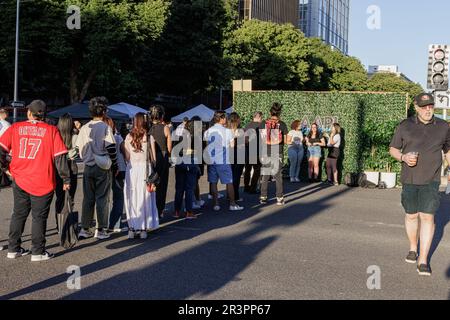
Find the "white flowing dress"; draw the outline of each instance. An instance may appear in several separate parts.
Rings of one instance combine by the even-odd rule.
[[[141,151],[136,152],[131,144],[132,139],[130,135],[128,135],[125,140],[124,146],[129,156],[127,160],[126,173],[124,185],[124,199],[127,218],[129,228],[134,231],[143,230],[151,230],[159,227],[159,218],[157,209],[155,192],[151,193],[147,191],[145,179],[146,179],[146,166],[149,166],[149,172],[150,174],[151,167],[146,160],[146,153]],[[144,139],[142,146],[142,150],[147,150],[147,144]]]

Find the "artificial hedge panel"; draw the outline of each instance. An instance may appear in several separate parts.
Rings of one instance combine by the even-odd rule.
[[[408,95],[401,93],[336,92],[303,92],[281,91],[255,91],[251,92],[235,92],[234,101],[234,110],[241,115],[243,124],[247,124],[252,118],[253,114],[257,111],[263,112],[265,117],[269,117],[269,111],[274,101],[283,104],[282,119],[290,127],[291,122],[295,120],[302,120],[308,128],[312,123],[317,121],[322,130],[327,131],[330,127],[333,121],[337,121],[343,129],[343,153],[341,161],[342,174],[349,172],[361,172],[367,169],[381,169],[386,168],[398,173],[401,167],[394,162],[389,162],[388,145],[397,124],[407,116]],[[373,166],[379,163],[378,167]]]

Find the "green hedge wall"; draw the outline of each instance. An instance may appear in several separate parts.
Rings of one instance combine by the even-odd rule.
[[[235,92],[234,101],[234,110],[241,115],[243,125],[252,120],[254,112],[259,111],[263,112],[265,117],[269,117],[269,111],[274,101],[281,103],[283,107],[281,119],[290,127],[291,122],[298,119],[304,121],[308,127],[316,120],[320,120],[322,124],[321,128],[326,131],[331,125],[333,121],[337,121],[343,129],[343,155],[341,161],[342,174],[349,172],[361,172],[367,169],[382,169],[385,162],[389,160],[388,145],[396,125],[406,118],[409,98],[407,93],[381,93],[359,92],[302,92],[280,91],[255,91],[251,92]],[[393,172],[399,172],[400,166],[392,162],[390,166]],[[378,137],[381,131],[383,138]],[[373,166],[379,163],[378,167]]]

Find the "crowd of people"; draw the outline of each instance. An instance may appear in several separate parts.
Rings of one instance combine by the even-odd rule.
[[[0,108],[0,172],[12,178],[12,187],[14,203],[10,226],[7,258],[14,259],[31,253],[31,261],[46,261],[54,256],[45,249],[47,221],[53,197],[56,195],[55,208],[56,215],[68,205],[73,211],[78,181],[78,158],[84,163],[82,184],[83,192],[79,238],[107,239],[112,232],[128,231],[128,238],[146,238],[148,231],[158,228],[160,219],[167,213],[166,202],[170,168],[175,167],[175,192],[173,218],[197,219],[195,211],[205,205],[200,195],[200,179],[206,171],[213,211],[222,211],[218,183],[226,185],[227,203],[229,211],[242,211],[241,179],[244,174],[244,193],[259,194],[260,204],[268,203],[268,184],[271,179],[276,183],[276,205],[284,205],[283,172],[285,144],[289,161],[289,176],[291,184],[299,182],[303,158],[307,156],[308,182],[320,182],[321,160],[325,152],[327,183],[338,185],[338,164],[343,144],[340,125],[334,122],[329,135],[315,123],[305,129],[299,120],[292,121],[291,131],[282,119],[282,106],[276,102],[271,106],[269,118],[265,119],[262,112],[255,112],[252,120],[243,129],[239,114],[234,112],[228,115],[223,111],[216,111],[210,125],[203,123],[199,117],[188,118],[174,130],[164,120],[164,109],[160,106],[152,106],[148,113],[136,113],[130,132],[117,132],[114,121],[107,116],[108,100],[102,96],[90,99],[89,108],[92,119],[83,125],[68,114],[61,116],[56,127],[45,122],[46,106],[42,100],[32,101],[27,107],[27,120],[10,125],[6,120],[8,113]],[[434,116],[434,97],[427,93],[423,93],[414,98],[416,114],[400,123],[390,143],[390,155],[402,163],[402,204],[406,212],[405,225],[411,247],[405,261],[416,264],[419,275],[430,275],[429,254],[435,226],[434,216],[440,206],[439,187],[443,151],[450,164],[450,128],[447,122]],[[32,215],[32,252],[21,247],[21,238],[30,211]],[[122,213],[126,212],[126,224],[122,223]]]
[[[56,127],[45,122],[46,106],[42,100],[34,100],[28,107],[27,120],[10,125],[6,122],[7,112],[0,109],[0,160],[3,171],[13,178],[14,206],[9,235],[8,258],[14,258],[32,253],[32,261],[49,260],[53,255],[45,250],[45,235],[50,206],[55,195],[55,214],[60,213],[66,204],[74,211],[80,161],[84,166],[82,181],[83,197],[81,208],[81,228],[78,234],[78,239],[94,237],[101,240],[109,238],[111,233],[128,231],[128,237],[146,239],[148,231],[158,228],[160,219],[167,215],[166,202],[170,168],[175,167],[175,192],[173,218],[197,219],[195,211],[206,204],[200,195],[200,179],[206,172],[209,185],[209,197],[214,211],[222,211],[218,183],[225,185],[228,211],[242,211],[243,194],[239,185],[244,174],[244,193],[260,194],[260,204],[268,203],[268,186],[270,179],[275,180],[277,205],[284,205],[283,177],[284,157],[284,145],[288,147],[290,183],[300,182],[300,172],[304,155],[307,154],[309,182],[319,181],[319,163],[324,148],[328,147],[327,168],[328,183],[337,184],[337,161],[341,139],[339,124],[334,124],[330,136],[323,134],[315,123],[306,133],[299,120],[292,122],[290,132],[282,119],[282,106],[274,102],[268,119],[264,119],[262,112],[256,112],[252,121],[243,127],[238,113],[234,112],[228,115],[223,111],[216,111],[210,124],[203,123],[199,117],[187,119],[174,130],[164,122],[164,107],[153,105],[147,113],[139,113],[135,115],[131,129],[128,133],[118,132],[115,122],[107,116],[108,100],[102,96],[90,100],[89,109],[92,119],[84,125],[67,114],[60,117]],[[31,252],[21,247],[21,237],[26,220],[30,212],[33,216]],[[121,220],[124,210],[126,214],[126,224]]]

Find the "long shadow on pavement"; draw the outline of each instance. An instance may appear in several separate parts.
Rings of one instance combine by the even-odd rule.
[[[258,219],[251,223],[251,229],[236,235],[221,237],[198,245],[186,251],[168,258],[162,261],[131,272],[123,273],[76,292],[65,297],[65,299],[89,299],[93,298],[110,299],[187,299],[195,295],[207,295],[213,293],[232,281],[241,281],[238,275],[255,261],[259,254],[279,237],[273,235],[260,238],[260,234],[270,229],[280,227],[289,228],[299,224],[328,208],[327,201],[342,194],[343,191],[328,196],[319,200],[306,204],[293,204]],[[142,253],[146,253],[146,248],[138,248]],[[127,290],[120,290],[126,286]]]
[[[435,216],[435,222],[436,226],[435,228],[435,232],[430,250],[429,261],[431,261],[431,259],[438,247],[443,238],[446,225],[450,222],[450,199],[442,191],[441,196],[441,204],[439,209]]]
[[[208,294],[221,288],[231,281],[237,280],[236,276],[250,265],[262,251],[276,240],[276,235],[257,239],[258,235],[265,231],[281,226],[288,228],[296,225],[318,214],[329,207],[328,201],[341,195],[349,190],[339,188],[336,192],[312,202],[288,205],[251,223],[249,230],[236,235],[222,237],[197,245],[183,253],[177,254],[159,262],[134,271],[123,273],[64,297],[68,299],[85,299],[90,298],[107,299],[185,299],[196,294]],[[111,266],[123,263],[181,241],[191,239],[210,231],[239,223],[259,213],[262,208],[257,202],[258,196],[249,197],[245,204],[247,208],[244,212],[232,213],[210,213],[202,216],[195,221],[181,221],[177,223],[179,230],[168,227],[151,233],[146,241],[124,239],[123,241],[109,245],[107,249],[116,249],[130,246],[129,249],[112,256],[81,267],[81,271],[83,276],[106,269]],[[4,295],[0,299],[11,299],[66,282],[68,274],[61,274],[17,291]],[[291,192],[291,196],[303,197],[302,195],[306,189],[309,194],[323,190],[321,184],[304,189],[298,189],[298,186],[286,186],[287,193]]]

